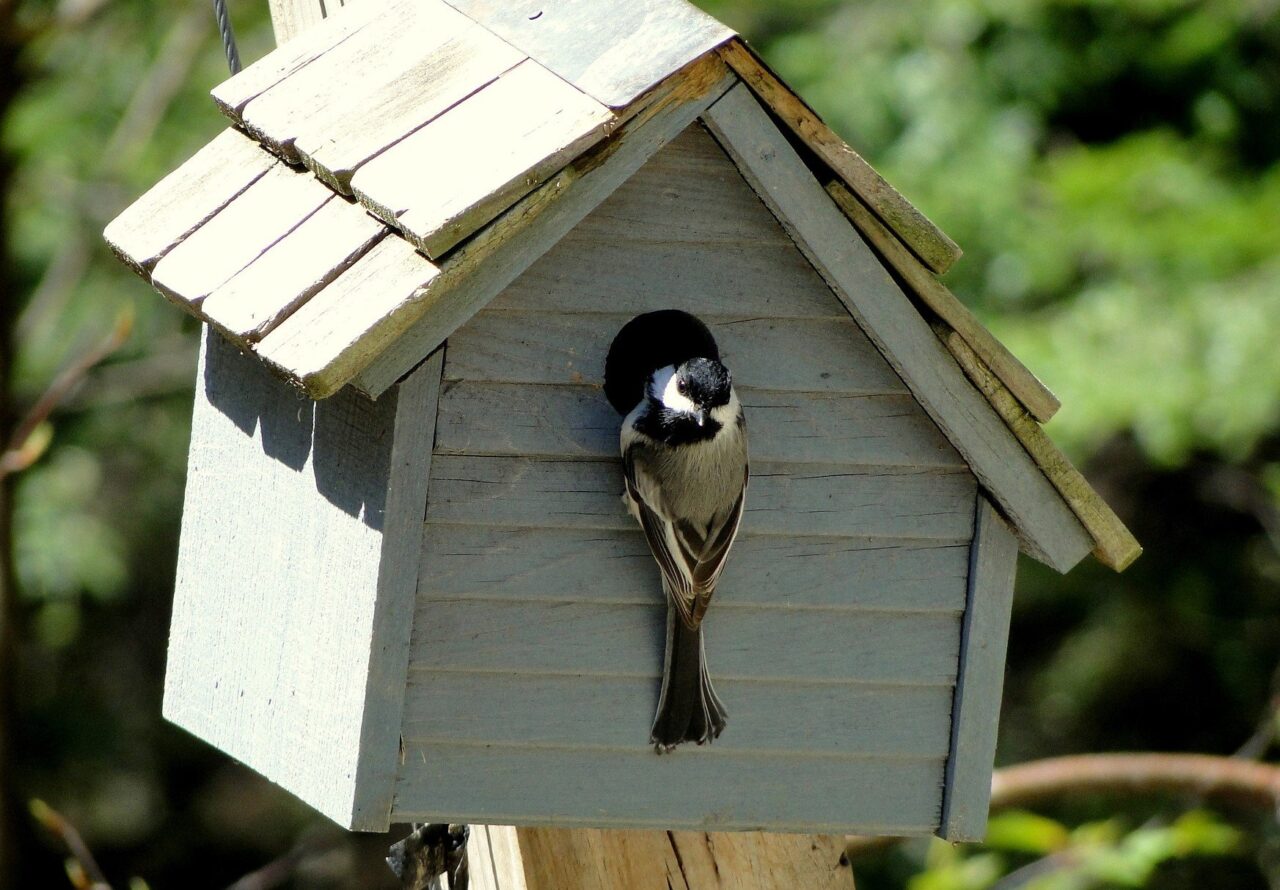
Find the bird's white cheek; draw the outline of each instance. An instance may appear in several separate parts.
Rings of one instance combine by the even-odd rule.
[[[667,380],[662,392],[661,399],[664,406],[670,410],[686,413],[697,413],[697,406],[678,389],[678,377],[673,375]]]

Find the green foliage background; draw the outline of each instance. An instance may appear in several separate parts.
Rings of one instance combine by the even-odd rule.
[[[1059,394],[1065,406],[1048,430],[1085,468],[1147,546],[1147,555],[1122,577],[1088,566],[1062,579],[1025,562],[1020,577],[999,759],[1005,763],[1065,752],[1129,749],[1234,751],[1266,721],[1280,644],[1280,3],[1267,0],[708,0],[701,5],[742,31],[845,137],[966,249],[947,282]],[[219,886],[325,829],[280,793],[159,721],[159,690],[182,490],[196,329],[107,255],[98,233],[114,213],[222,128],[206,90],[226,75],[206,4],[131,0],[18,4],[23,24],[58,23],[27,41],[20,60],[31,79],[0,126],[0,144],[18,163],[7,205],[18,291],[0,295],[19,304],[19,398],[32,400],[57,370],[106,332],[123,306],[136,313],[136,335],[56,414],[51,451],[19,479],[17,540],[20,589],[19,793],[47,799],[76,820],[115,876],[142,875],[156,885]],[[911,846],[859,866],[860,886],[989,887],[1026,858],[1049,855],[1080,831],[1089,850],[1112,849],[1134,868],[1064,867],[1050,886],[1197,886],[1279,886],[1271,830],[1252,822],[1231,830],[1217,817],[1178,821],[1181,806],[1114,802],[1056,813],[1055,847],[944,853]],[[297,886],[376,886],[380,841],[336,845],[298,876]],[[272,45],[263,2],[231,3],[246,60]],[[30,886],[57,886],[60,854],[48,843],[24,857]]]

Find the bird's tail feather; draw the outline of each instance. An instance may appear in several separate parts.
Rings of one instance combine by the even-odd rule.
[[[727,714],[711,683],[706,667],[702,628],[690,629],[681,619],[676,609],[668,607],[666,647],[663,682],[656,714],[651,732],[651,741],[660,751],[669,750],[683,742],[707,743],[718,737],[726,725]]]

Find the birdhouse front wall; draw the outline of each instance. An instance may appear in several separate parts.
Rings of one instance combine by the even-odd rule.
[[[697,123],[664,149],[495,300],[448,339],[444,354],[392,817],[400,819],[609,826],[933,833],[941,821],[979,488],[970,470],[708,133]],[[708,668],[729,713],[728,728],[715,744],[658,757],[647,740],[660,684],[666,610],[657,569],[638,528],[622,506],[617,417],[599,389],[605,353],[615,332],[636,313],[664,308],[692,311],[710,324],[745,406],[751,449],[751,479],[743,524],[705,625]]]

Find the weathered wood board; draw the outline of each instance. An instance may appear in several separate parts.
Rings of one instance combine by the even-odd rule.
[[[887,229],[842,183],[832,182],[827,187],[827,191],[887,264],[896,272],[919,299],[963,339],[984,361],[1040,422],[1048,422],[1060,407],[1060,402],[1053,393],[983,326],[968,308],[906,249]]]
[[[419,596],[415,624],[422,624],[422,633],[414,633],[411,658],[413,669],[564,673],[577,676],[633,675],[657,680],[661,673],[666,608],[656,595],[651,605],[558,603],[541,600],[442,600]],[[901,613],[870,611],[749,608],[715,610],[704,624],[707,657],[716,678],[757,680],[894,683],[934,685],[954,683],[960,639],[960,616],[952,613]],[[637,742],[647,749],[647,736]]]
[[[857,396],[844,393],[764,390],[737,388],[750,422],[752,460],[864,465],[965,468],[963,460],[908,395]],[[611,458],[617,455],[619,419],[598,386],[578,385],[549,386],[533,384],[472,381],[464,378],[450,383],[442,400],[436,447],[443,453],[538,455]]]
[[[1105,565],[1117,571],[1123,571],[1142,553],[1141,545],[1116,514],[1054,443],[1021,403],[977,354],[953,331],[937,330],[938,335],[949,347],[961,366],[1001,415],[1014,434],[1071,508],[1094,541],[1094,555]]]
[[[280,3],[270,2],[274,32],[278,44],[289,44],[247,66],[239,73],[220,84],[211,91],[214,101],[225,114],[239,123],[241,112],[250,101],[313,62],[334,47],[350,38],[378,17],[397,10],[381,0],[368,0],[346,3],[329,1],[328,6],[321,0],[292,3]]]
[[[320,404],[307,401],[214,333],[206,334],[197,395],[164,699],[164,716],[249,765],[345,826],[385,831],[395,766],[421,530],[439,364],[375,404],[352,392]]]
[[[964,607],[969,554],[968,539],[960,542],[866,538],[762,535],[746,532],[738,538],[724,574],[716,609],[759,607],[961,612]],[[431,525],[425,536],[421,563],[432,571],[423,581],[421,594],[450,599],[508,599],[609,604],[651,605],[658,595],[654,562],[638,528],[612,530],[466,525]]]
[[[856,152],[827,126],[820,118],[741,42],[734,40],[721,47],[720,54],[750,88],[788,128],[888,224],[895,234],[935,272],[944,273],[962,253],[959,247],[887,182]]]
[[[970,533],[975,482],[967,471],[940,471],[819,464],[792,465],[758,462],[751,467],[751,482],[743,519],[743,530],[767,534],[939,539],[953,541]],[[488,523],[517,526],[624,529],[634,524],[620,502],[620,466],[617,460],[557,460],[478,456],[438,455],[427,514],[428,521],[451,523]]]
[[[155,267],[151,283],[170,299],[198,307],[207,296],[234,276],[301,224],[333,197],[332,192],[308,174],[296,171],[284,165],[276,165],[165,255]]]
[[[343,273],[300,306],[262,339],[257,349],[259,355],[278,365],[282,357],[294,350],[301,352],[324,348],[321,344],[350,337],[352,323],[376,316],[383,319],[399,306],[412,302],[421,291],[440,274],[440,270],[397,235],[393,234],[384,238]]]
[[[780,758],[776,753],[717,755],[710,749],[680,750],[673,756],[659,758],[651,751],[640,753],[559,748],[444,745],[406,750],[392,817],[399,821],[454,821],[529,824],[669,828],[690,826],[705,830],[777,829],[802,832],[845,831],[850,825],[865,826],[865,831],[904,836],[931,834],[937,825],[943,777],[942,760],[800,756]]]
[[[850,318],[808,319],[708,316],[704,317],[721,347],[738,386],[788,391],[860,394],[902,394],[908,390]],[[488,379],[514,383],[569,384],[599,382],[605,354],[614,335],[635,313],[596,312],[592,313],[486,312],[450,339],[461,348],[452,352],[446,365],[447,379]]]
[[[173,247],[276,166],[278,162],[251,139],[232,128],[224,131],[156,185],[106,227],[104,237],[118,257],[145,277]]]
[[[424,57],[379,85],[366,85],[356,99],[341,103],[341,114],[330,120],[310,119],[299,126],[293,140],[294,150],[323,181],[349,195],[351,175],[364,163],[477,91],[523,60],[524,56],[476,25],[455,34],[431,34],[438,44],[424,48]]]
[[[419,62],[439,36],[455,36],[474,27],[467,19],[437,0],[389,0],[382,10],[349,36],[244,104],[240,116],[242,125],[265,145],[291,162],[299,159],[292,143],[299,132],[327,120],[335,125],[350,111],[357,111],[367,95]]]
[[[200,306],[202,314],[219,329],[237,341],[252,344],[271,331],[285,318],[359,259],[389,231],[361,208],[335,196],[331,196],[323,206],[210,294]]]
[[[985,835],[1004,677],[1004,670],[1018,550],[1017,540],[988,500],[979,498],[968,595],[968,605],[964,620],[962,658],[955,694],[951,750],[947,773],[947,788],[940,834],[953,841],[978,841]]]
[[[659,692],[656,678],[648,676],[584,676],[545,673],[509,676],[492,672],[418,671],[411,673],[403,731],[406,747],[454,744],[548,745],[618,749],[642,753],[651,750],[647,737]],[[786,681],[757,681],[717,676],[715,686],[730,712],[732,729],[714,744],[715,754],[754,752],[879,755],[889,757],[946,757],[950,749],[952,686]]]
[[[497,3],[492,0],[448,0],[452,5],[602,103],[613,108],[623,108],[670,75],[733,36],[733,31],[683,0],[560,0],[553,4],[524,0]]]
[[[352,192],[377,216],[401,229],[427,256],[438,257],[483,226],[603,137],[615,117],[608,109],[531,60],[526,59],[466,100],[401,140],[363,166],[351,179]]]
[[[739,84],[708,110],[705,120],[757,192],[794,236],[808,257],[938,425],[945,432],[1020,531],[1029,553],[1059,571],[1067,571],[1092,550],[1092,540],[998,415],[974,388],[913,306],[814,177],[746,87]]]

